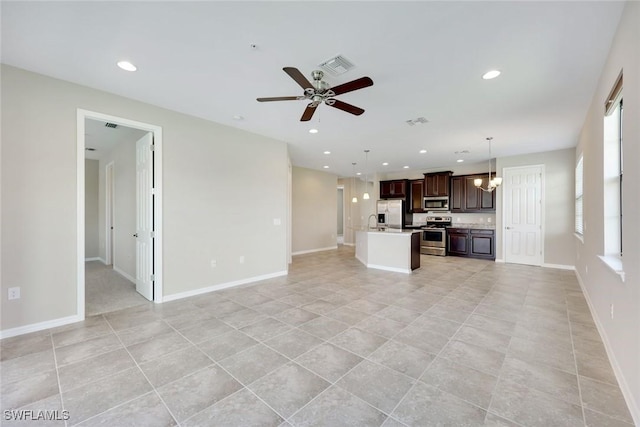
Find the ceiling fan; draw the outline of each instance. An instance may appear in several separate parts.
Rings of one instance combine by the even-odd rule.
[[[301,121],[309,121],[315,112],[318,105],[323,102],[327,105],[344,111],[354,115],[361,115],[365,110],[350,104],[341,101],[334,98],[335,96],[367,87],[374,85],[372,79],[368,77],[364,77],[336,86],[332,88],[329,84],[322,80],[324,74],[321,70],[316,70],[311,73],[313,83],[308,80],[297,68],[291,67],[284,67],[283,70],[304,89],[304,94],[300,96],[270,97],[266,98],[256,98],[260,102],[302,100],[306,99],[311,101],[307,106],[300,120]]]

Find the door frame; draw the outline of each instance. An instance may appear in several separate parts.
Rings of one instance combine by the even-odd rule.
[[[105,265],[112,265],[115,257],[115,245],[113,245],[113,231],[114,221],[113,212],[115,211],[114,188],[114,161],[110,161],[105,167]]]
[[[342,237],[343,235],[343,240],[342,244],[344,245],[345,230],[346,218],[345,196],[345,188],[344,184],[341,184],[337,185],[336,190],[342,190],[342,216],[343,232]],[[338,238],[338,234],[336,232],[336,239]]]
[[[85,319],[85,263],[84,259],[85,249],[85,119],[92,119],[99,120],[148,131],[153,133],[154,143],[154,215],[155,233],[153,255],[154,289],[154,303],[161,303],[163,298],[163,229],[162,208],[163,204],[162,179],[162,140],[162,127],[155,125],[136,121],[124,118],[78,108],[77,113],[77,198],[77,221],[77,280],[77,314],[81,321]]]
[[[530,168],[539,166],[541,175],[540,184],[540,220],[541,224],[540,233],[540,263],[536,266],[544,266],[545,264],[545,211],[545,181],[546,173],[544,164],[534,164],[530,165],[526,165],[509,167],[504,167],[501,172],[501,177],[506,177],[506,171]],[[507,206],[506,199],[507,194],[506,189],[508,184],[506,178],[501,190],[502,192],[502,231],[502,258],[506,264],[508,263],[507,256],[507,242],[505,229],[506,225],[505,223]]]

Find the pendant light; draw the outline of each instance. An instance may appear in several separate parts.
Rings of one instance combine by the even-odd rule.
[[[363,195],[363,200],[369,200],[370,196],[368,192],[368,154],[371,150],[364,150],[365,154],[365,191]]]
[[[352,199],[352,203],[357,203],[358,201],[356,194],[355,185],[355,175],[356,177],[355,168],[356,163],[354,161],[352,164],[353,169],[352,186],[352,192],[353,196]]]
[[[489,143],[489,164],[488,183],[487,188],[483,188],[482,185],[483,179],[479,178],[474,180],[474,185],[478,188],[485,192],[490,192],[494,191],[497,187],[501,185],[502,181],[502,177],[494,176],[492,179],[491,172],[491,162],[492,158],[491,151],[491,142],[494,137],[487,137],[486,139]]]

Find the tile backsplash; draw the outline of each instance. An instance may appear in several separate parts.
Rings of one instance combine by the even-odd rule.
[[[413,215],[413,224],[422,224],[426,222],[426,216],[451,216],[453,224],[459,223],[470,224],[495,224],[495,214],[473,213],[436,213],[432,214],[418,213]]]

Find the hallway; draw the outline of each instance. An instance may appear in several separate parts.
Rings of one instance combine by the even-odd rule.
[[[113,270],[112,266],[108,266],[99,261],[89,261],[85,263],[85,308],[86,316],[91,316],[147,303],[149,302],[135,291],[135,284],[126,278]]]

